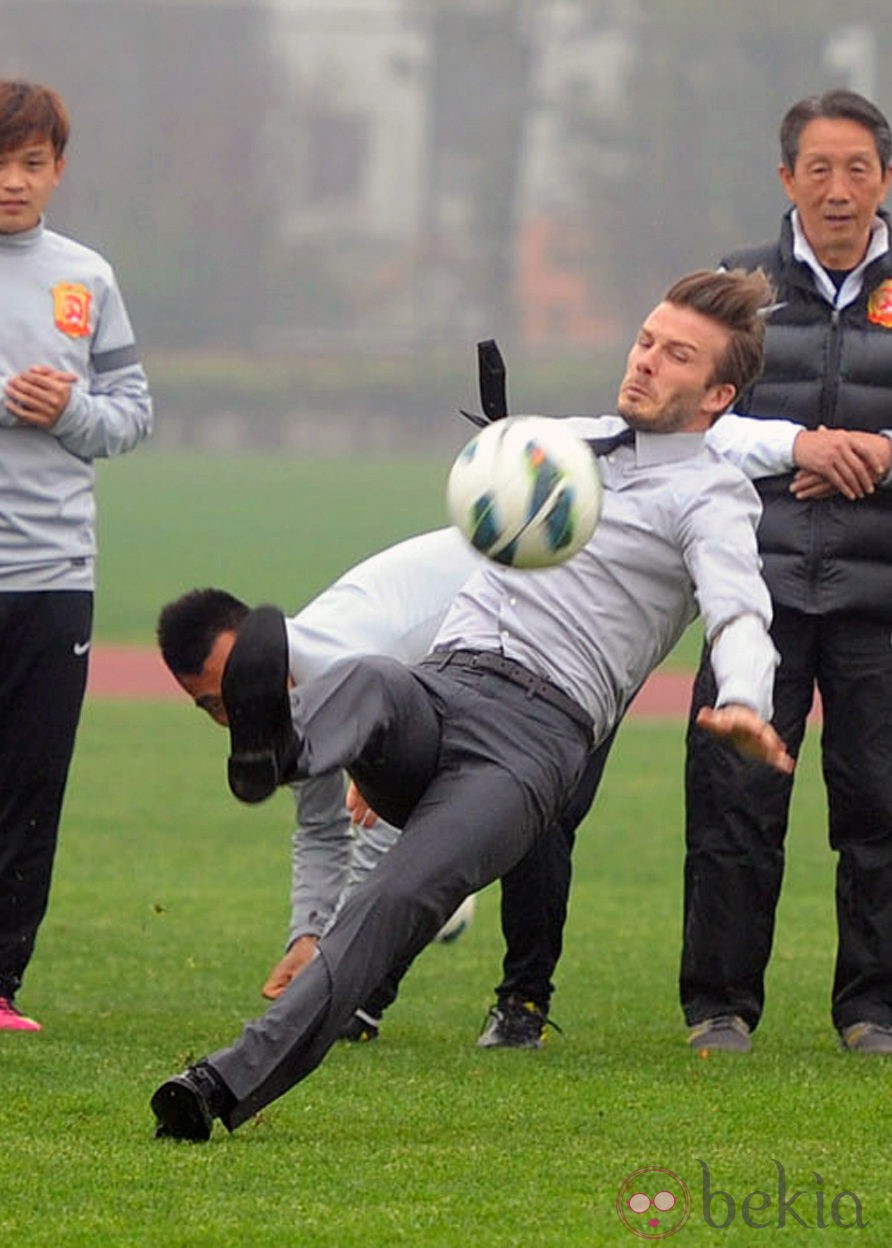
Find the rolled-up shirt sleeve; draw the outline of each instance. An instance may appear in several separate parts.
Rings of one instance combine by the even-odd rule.
[[[724,481],[721,487],[693,504],[682,516],[680,538],[686,564],[693,580],[718,686],[716,705],[739,703],[753,707],[763,719],[770,720],[772,713],[773,677],[778,658],[768,632],[772,617],[771,597],[761,575],[761,563],[755,533],[762,509],[752,484],[735,473]]]
[[[793,455],[794,443],[803,426],[795,422],[782,419],[766,419],[745,417],[732,412],[724,415],[712,426],[706,436],[706,444],[736,466],[751,480],[766,476],[774,476],[793,471],[796,467]]]

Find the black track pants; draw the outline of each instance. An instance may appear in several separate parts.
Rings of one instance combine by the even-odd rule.
[[[77,590],[31,593],[0,593],[0,996],[13,997],[21,984],[48,901],[61,809],[86,682],[92,614],[92,593]]]

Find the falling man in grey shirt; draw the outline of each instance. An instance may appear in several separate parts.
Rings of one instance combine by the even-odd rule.
[[[460,591],[425,661],[411,667],[385,657],[346,659],[290,696],[284,616],[273,607],[258,607],[243,624],[223,674],[222,692],[231,731],[230,787],[243,801],[258,802],[288,781],[345,767],[366,803],[403,831],[402,837],[352,896],[320,943],[316,958],[260,1018],[247,1024],[238,1040],[163,1083],[151,1100],[160,1136],[205,1141],[216,1117],[231,1131],[310,1073],[324,1057],[352,1012],[398,960],[410,958],[428,943],[461,900],[507,872],[561,812],[593,748],[605,740],[648,673],[666,656],[699,610],[711,648],[718,689],[716,706],[702,711],[701,724],[751,757],[787,772],[793,763],[770,724],[775,653],[769,639],[770,601],[759,572],[755,533],[760,507],[751,483],[703,442],[707,430],[762,368],[762,310],[772,299],[762,274],[698,272],[678,281],[646,319],[630,352],[615,416],[584,422],[586,439],[627,432],[629,441],[601,458],[605,495],[601,522],[587,546],[565,565],[531,573],[486,564]]]

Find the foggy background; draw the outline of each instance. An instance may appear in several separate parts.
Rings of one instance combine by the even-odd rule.
[[[74,124],[66,177],[49,211],[49,225],[101,250],[117,269],[157,402],[157,446],[232,450],[419,452],[456,439],[457,406],[477,406],[475,342],[496,336],[507,360],[511,411],[601,412],[611,410],[624,353],[640,320],[672,280],[693,267],[712,267],[731,246],[776,236],[785,202],[776,175],[779,119],[792,101],[835,85],[852,86],[892,112],[892,5],[886,0],[550,0],[0,0],[0,74],[46,81],[61,91]]]

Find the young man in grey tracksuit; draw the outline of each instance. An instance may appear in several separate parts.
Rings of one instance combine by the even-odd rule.
[[[69,124],[64,106],[53,90],[25,82],[0,80],[0,428],[0,1031],[37,1031],[41,1025],[21,1014],[14,1003],[47,905],[62,802],[86,681],[91,631],[95,552],[93,459],[128,452],[150,432],[152,413],[146,378],[138,360],[133,332],[111,267],[93,251],[46,228],[43,213],[62,177]]]

